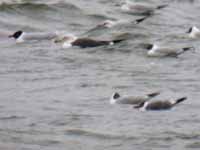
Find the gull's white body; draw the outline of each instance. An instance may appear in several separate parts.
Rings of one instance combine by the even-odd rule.
[[[79,38],[73,35],[68,35],[70,38],[68,40],[64,40],[62,46],[62,48],[68,48],[72,47],[72,43]]]
[[[26,41],[39,40],[50,40],[55,38],[59,35],[55,32],[56,33],[29,33],[23,32],[16,40],[17,43],[21,43]]]
[[[172,56],[176,56],[183,52],[183,50],[178,48],[166,47],[159,47],[158,45],[154,44],[152,48],[153,49],[150,49],[147,53],[148,56],[153,57],[157,57]]]
[[[143,102],[147,101],[153,98],[155,96],[148,96],[148,94],[143,96],[121,96],[117,98],[116,98],[113,96],[117,93],[113,93],[110,99],[110,104],[126,104],[135,105],[140,103]]]
[[[200,38],[200,29],[195,26],[193,26],[191,31],[188,36],[193,39]]]
[[[122,11],[127,12],[141,14],[145,13],[149,13],[153,12],[156,8],[156,7],[145,3],[135,2],[126,1],[126,3],[121,6]]]

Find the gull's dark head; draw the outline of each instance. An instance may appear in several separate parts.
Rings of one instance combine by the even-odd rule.
[[[19,30],[20,31],[17,31],[11,35],[7,36],[10,38],[14,38],[17,39],[22,35],[23,31]]]
[[[191,33],[193,29],[193,27],[190,27],[188,31],[185,33]]]
[[[110,28],[114,26],[116,24],[115,21],[110,20],[106,20],[104,21],[96,26],[96,27],[103,28]]]
[[[120,97],[119,93],[115,92],[112,97],[114,98],[112,99],[118,99]]]
[[[152,49],[154,45],[152,44],[146,44],[144,45],[145,49],[150,50]]]

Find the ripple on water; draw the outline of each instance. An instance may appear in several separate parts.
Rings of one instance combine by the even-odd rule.
[[[199,140],[200,138],[200,133],[184,133],[169,131],[171,132],[165,132],[162,134],[167,135],[173,137],[174,139],[187,140]]]
[[[0,120],[5,121],[10,121],[22,119],[26,119],[26,117],[22,116],[10,115],[12,116],[8,116],[0,117]]]
[[[192,142],[194,143],[187,144],[185,147],[185,148],[194,149],[200,149],[200,142]]]
[[[106,140],[115,140],[119,139],[124,140],[137,140],[137,137],[131,136],[119,135],[106,132],[104,133],[105,132],[100,132],[88,129],[76,128],[68,128],[70,129],[66,129],[65,132],[66,136],[76,136],[80,138],[86,137],[89,138],[93,139]]]

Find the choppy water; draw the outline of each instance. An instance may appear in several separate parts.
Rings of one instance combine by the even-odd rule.
[[[181,149],[200,149],[200,118],[199,114],[200,100],[200,80],[199,76],[200,70],[199,40],[193,41],[182,37],[187,29],[193,25],[200,26],[200,1],[180,0],[149,0],[148,3],[170,3],[169,7],[157,12],[153,17],[138,25],[133,24],[118,26],[112,29],[89,32],[90,36],[102,37],[118,33],[129,32],[133,35],[131,39],[118,45],[86,49],[73,48],[65,50],[51,42],[45,41],[17,44],[12,40],[1,38],[0,43],[0,141],[0,149],[5,150],[81,150],[107,150],[138,149],[142,150],[157,149]],[[0,28],[2,33],[22,29],[26,31],[64,31],[76,34],[82,35],[97,24],[106,19],[112,19],[135,20],[138,16],[122,13],[116,5],[119,0],[65,0],[61,1],[51,0],[11,0],[1,1],[0,8]],[[176,98],[180,96],[188,96],[188,100],[171,111],[153,112],[140,112],[128,106],[109,105],[109,98],[114,91],[131,95],[140,95],[155,90],[162,90],[161,98]],[[195,46],[197,50],[196,53],[187,52],[178,58],[150,58],[146,56],[146,51],[138,45],[146,42],[156,42],[174,45]]]

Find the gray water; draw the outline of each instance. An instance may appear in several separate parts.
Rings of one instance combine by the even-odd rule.
[[[116,5],[120,0],[65,0],[61,1],[51,0],[13,0],[1,1],[0,10],[0,32],[13,32],[20,29],[30,32],[64,31],[78,35],[97,37],[106,37],[115,34],[128,32],[132,35],[130,39],[117,45],[94,48],[82,49],[74,47],[69,49],[63,49],[51,41],[38,41],[16,44],[14,40],[0,38],[0,140],[0,150],[123,150],[131,150],[135,149],[144,150],[156,149],[167,150],[200,149],[200,103],[199,99],[200,81],[199,75],[200,71],[200,56],[199,49],[200,40],[190,40],[184,37],[186,30],[193,25],[200,27],[200,1],[180,0],[150,0],[145,2],[153,4],[169,3],[169,7],[155,12],[154,16],[138,25],[129,24],[117,26],[111,29],[98,30],[86,32],[105,19],[125,20],[130,21],[140,17],[132,14],[122,13]],[[162,91],[158,99],[178,98],[185,95],[189,99],[170,111],[150,112],[142,112],[135,110],[130,106],[109,105],[109,98],[114,91],[129,95],[139,95],[158,90]],[[196,47],[196,52],[186,52],[178,58],[151,58],[146,55],[146,51],[139,45],[151,42],[157,42],[171,45],[186,46],[192,46]]]

